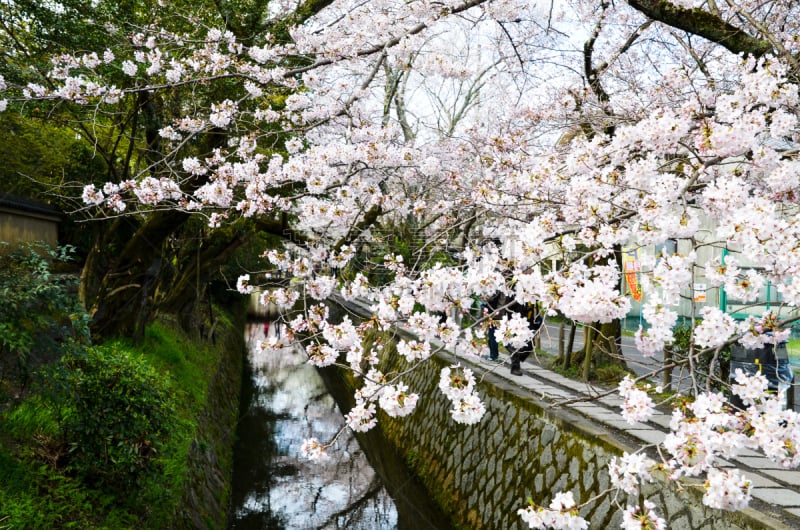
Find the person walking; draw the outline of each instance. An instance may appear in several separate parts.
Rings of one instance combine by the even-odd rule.
[[[499,357],[499,346],[496,337],[496,332],[497,326],[493,323],[501,316],[496,311],[506,303],[506,297],[502,292],[498,291],[494,296],[483,302],[483,315],[490,318],[489,324],[487,328],[487,343],[489,350],[489,354],[482,357],[485,361],[498,363],[502,362]]]
[[[530,303],[522,304],[518,303],[514,303],[509,310],[519,313],[526,319],[529,328],[533,333],[530,339],[523,346],[512,353],[511,358],[511,367],[510,371],[512,375],[519,376],[523,375],[521,365],[533,351],[535,335],[542,326],[543,319],[536,304]]]

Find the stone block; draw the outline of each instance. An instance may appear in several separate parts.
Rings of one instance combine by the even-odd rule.
[[[569,476],[575,480],[579,480],[582,463],[580,459],[576,457],[571,457],[569,465]]]
[[[542,491],[543,489],[543,483],[544,477],[542,473],[537,473],[534,478],[533,483],[533,487],[535,491]]]
[[[541,440],[541,444],[546,445],[550,444],[555,438],[557,432],[554,426],[548,424],[542,429]]]
[[[800,486],[800,471],[796,470],[764,470],[763,473],[769,477],[787,484],[791,486]]]
[[[545,479],[546,491],[552,491],[556,476],[556,468],[552,467],[548,467],[545,472]]]
[[[783,488],[755,488],[752,492],[752,496],[771,504],[786,507],[800,507],[800,491],[794,491]]]
[[[602,498],[599,503],[597,503],[593,506],[588,506],[581,510],[581,515],[585,518],[594,522],[595,527],[600,528],[611,528],[605,525],[610,516],[610,512],[613,506],[608,495]]]
[[[595,491],[599,491],[600,490],[595,488],[595,483],[596,469],[594,464],[590,463],[584,467],[581,473],[582,479],[581,485],[582,487],[582,492],[590,494]]]
[[[539,465],[543,468],[548,466],[552,463],[553,459],[552,446],[546,446],[540,454],[538,459]]]
[[[627,433],[632,435],[649,444],[658,444],[664,441],[665,435],[663,432],[652,429],[631,429],[626,431]]]
[[[743,472],[747,479],[751,481],[753,488],[770,487],[781,487],[781,485],[776,482],[756,473]]]
[[[561,473],[554,483],[550,489],[551,496],[557,492],[566,490],[570,481],[570,476],[566,473]]]
[[[738,456],[732,459],[735,461],[757,470],[781,470],[783,469],[781,465],[763,456],[755,457]]]
[[[562,468],[566,465],[567,459],[566,451],[564,450],[557,450],[555,456],[556,463],[555,461],[555,463],[558,468]]]
[[[691,528],[688,513],[684,511],[678,513],[677,516],[670,517],[669,521],[669,528],[684,528],[688,529]]]

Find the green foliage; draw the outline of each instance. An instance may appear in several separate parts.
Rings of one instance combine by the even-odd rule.
[[[141,478],[155,470],[156,456],[163,446],[168,434],[173,406],[167,385],[162,376],[142,359],[131,356],[116,344],[90,349],[83,356],[71,355],[64,358],[69,407],[65,417],[64,429],[70,453],[70,467],[80,476],[108,487],[122,491],[139,483]]]
[[[106,528],[122,529],[135,527],[136,519],[129,511],[111,508],[113,499],[101,491],[87,489],[79,479],[65,475],[46,465],[29,465],[13,458],[8,453],[0,451],[0,503],[0,529],[49,529],[54,528],[73,529]]]
[[[63,248],[52,250],[44,245],[28,245],[12,252],[8,248],[0,249],[0,380],[7,379],[24,386],[35,368],[57,359],[63,353],[89,342],[88,318],[70,289],[78,280],[69,276],[51,274],[51,261],[67,261],[71,249]]]
[[[190,447],[197,441],[197,412],[206,406],[208,384],[216,371],[220,356],[220,349],[202,347],[168,324],[158,323],[148,328],[143,344],[136,346],[131,342],[117,341],[81,354],[73,353],[47,370],[46,384],[33,386],[27,398],[0,413],[0,528],[109,528],[118,529],[164,527],[179,507],[184,485],[187,479]],[[220,325],[230,332],[235,325],[223,318]]]
[[[48,186],[83,179],[90,175],[104,175],[104,165],[99,158],[94,156],[90,145],[76,136],[75,132],[55,125],[50,121],[41,122],[27,119],[16,113],[1,113],[0,121],[0,157],[4,162],[0,168],[0,178],[5,192],[33,197],[46,190]],[[73,205],[61,205],[71,209]]]
[[[57,410],[52,407],[47,398],[40,395],[33,395],[15,407],[9,410],[8,414],[3,418],[6,432],[18,440],[52,439],[60,437],[60,423]]]
[[[699,380],[709,380],[712,389],[718,390],[726,387],[730,366],[730,348],[727,347],[720,351],[716,362],[712,363],[714,356],[713,352],[700,356],[695,355],[692,362]],[[675,327],[673,343],[668,347],[674,361],[687,360],[690,351],[692,334],[692,327],[686,323]]]
[[[149,362],[160,371],[170,373],[180,396],[178,406],[186,406],[188,410],[194,409],[197,405],[205,402],[207,387],[207,381],[213,372],[217,355],[211,349],[198,348],[197,344],[190,341],[182,334],[160,323],[155,323],[147,328],[144,342],[139,349],[147,355]]]

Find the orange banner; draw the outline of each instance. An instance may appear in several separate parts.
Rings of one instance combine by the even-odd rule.
[[[623,249],[623,268],[626,284],[630,292],[631,297],[639,303],[642,299],[643,293],[639,278],[641,267],[641,263],[638,257],[639,248]]]

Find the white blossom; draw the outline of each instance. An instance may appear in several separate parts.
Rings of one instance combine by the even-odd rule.
[[[708,472],[706,482],[704,488],[703,503],[712,508],[720,509],[730,511],[737,511],[746,508],[749,503],[750,499],[751,482],[735,470],[724,470],[712,469]]]
[[[358,402],[354,406],[346,416],[348,426],[355,432],[365,432],[369,430],[377,424],[377,419],[375,416],[376,409],[375,404],[370,403]]]
[[[654,404],[652,400],[645,391],[635,387],[633,379],[627,374],[626,377],[619,383],[618,388],[620,396],[624,399],[622,406],[622,416],[630,424],[646,421],[654,413]]]
[[[252,293],[254,289],[250,282],[250,274],[245,274],[239,276],[237,280],[237,291],[243,294],[248,294]]]
[[[324,445],[315,438],[308,438],[303,441],[301,448],[301,456],[313,461],[321,460],[327,458],[327,456]]]
[[[137,75],[138,69],[135,63],[129,60],[127,60],[122,63],[122,69],[125,74],[132,77]]]

